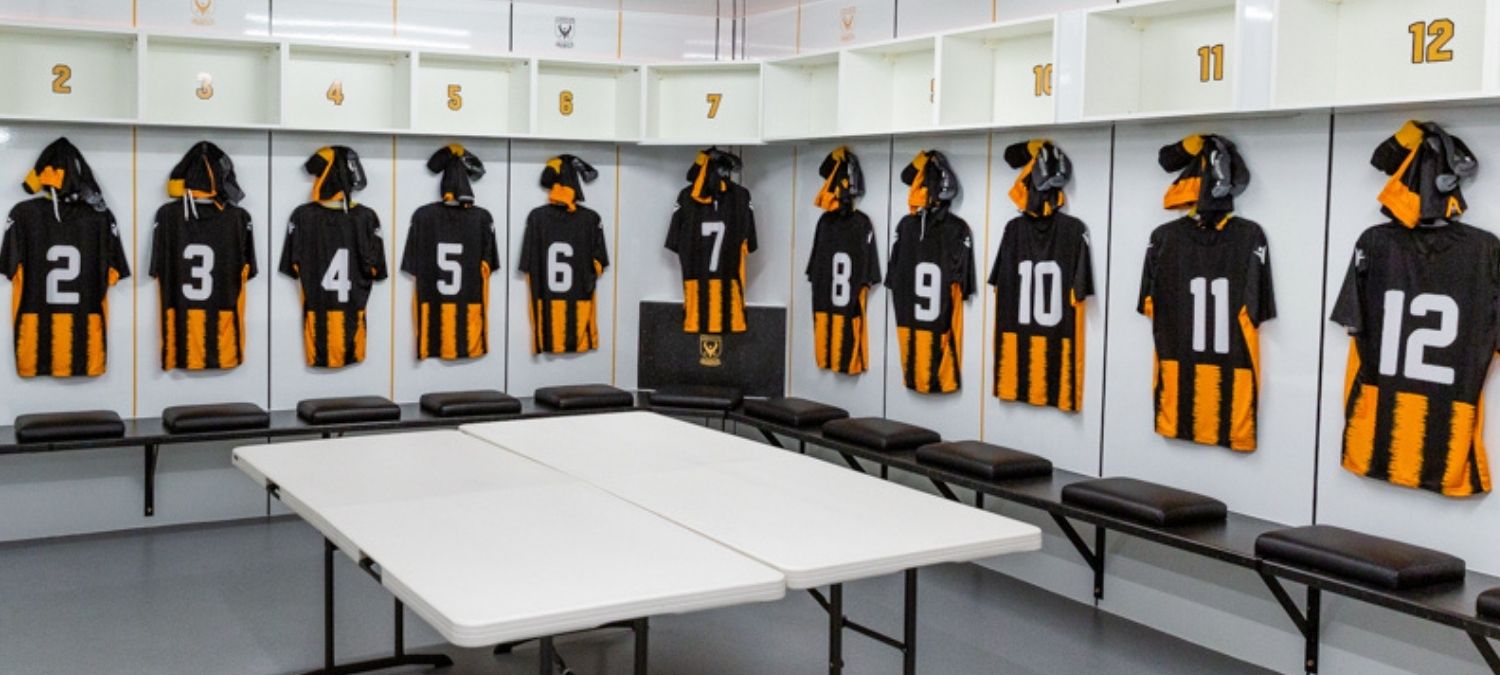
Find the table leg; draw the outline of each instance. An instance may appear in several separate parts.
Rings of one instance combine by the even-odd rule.
[[[634,631],[635,635],[634,662],[634,675],[648,675],[648,644],[649,618],[642,618],[635,622]]]
[[[828,615],[829,613],[829,675],[841,675],[843,669],[842,640],[844,629],[843,590],[842,584],[835,584],[830,587]]]
[[[905,571],[904,625],[903,642],[903,675],[915,675],[916,669],[917,598],[917,585],[918,581],[916,568]]]

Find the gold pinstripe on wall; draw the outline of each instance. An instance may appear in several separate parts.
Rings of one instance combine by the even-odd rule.
[[[981,353],[980,383],[978,387],[979,415],[979,438],[983,441],[986,417],[986,384],[989,380],[990,360],[995,355],[992,353],[994,328],[988,316],[989,301],[992,289],[981,296]],[[988,278],[988,274],[993,183],[993,150],[994,132],[988,132],[987,137],[985,193],[984,206],[984,247],[980,254],[979,267],[981,283]]]

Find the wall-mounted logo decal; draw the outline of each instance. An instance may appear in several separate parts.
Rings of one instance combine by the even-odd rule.
[[[209,26],[214,25],[213,10],[214,0],[188,0],[191,4],[190,15],[191,23],[201,26]]]
[[[851,5],[842,8],[840,11],[841,37],[841,42],[852,42],[855,38],[854,30],[857,8],[857,6]]]
[[[700,365],[708,367],[718,367],[722,365],[723,347],[723,336],[716,334],[701,334],[700,339]]]
[[[572,17],[562,17],[560,16],[555,18],[555,29],[556,47],[564,49],[570,49],[574,47],[575,19]]]

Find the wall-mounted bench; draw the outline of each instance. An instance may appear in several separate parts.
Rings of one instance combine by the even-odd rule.
[[[1492,672],[1500,675],[1500,659],[1489,639],[1500,639],[1500,577],[1463,570],[1461,560],[1455,577],[1449,556],[1392,541],[1326,528],[1298,528],[1225,510],[1219,519],[1177,525],[1159,512],[1183,506],[1182,514],[1205,505],[1205,498],[1165,487],[1119,479],[1101,479],[1061,470],[1038,471],[1035,466],[1016,472],[1018,477],[988,477],[1032,456],[1006,450],[992,466],[970,461],[963,472],[952,467],[966,465],[963,455],[941,462],[912,444],[888,448],[852,440],[848,430],[828,429],[829,422],[848,417],[841,409],[799,399],[782,399],[771,402],[751,401],[729,415],[729,420],[758,430],[772,446],[787,448],[782,439],[794,440],[800,453],[810,445],[837,452],[852,469],[866,472],[861,460],[877,465],[882,479],[893,469],[928,479],[943,496],[959,502],[955,487],[974,491],[974,506],[983,508],[986,496],[1047,512],[1094,573],[1094,597],[1103,598],[1106,533],[1112,530],[1256,572],[1305,639],[1305,672],[1318,672],[1322,592],[1331,592],[1466,632]],[[1290,555],[1272,555],[1276,538],[1302,535],[1328,549],[1324,551],[1292,551]],[[1300,608],[1281,580],[1306,585],[1306,599]],[[1090,523],[1095,529],[1091,547],[1072,522]],[[1335,572],[1363,566],[1364,575]],[[880,431],[901,435],[905,430],[892,427]],[[1436,581],[1422,577],[1437,570]],[[1148,493],[1139,501],[1133,491]]]

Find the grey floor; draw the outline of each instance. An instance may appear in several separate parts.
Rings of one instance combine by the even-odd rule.
[[[154,675],[222,673],[268,674],[292,672],[318,666],[322,653],[321,539],[310,527],[295,519],[279,519],[0,546],[0,673],[150,673]],[[954,565],[924,570],[920,590],[919,672],[946,675],[993,673],[1037,674],[1105,672],[1117,675],[1153,673],[1268,673],[978,567]],[[652,620],[651,672],[660,675],[816,674],[826,672],[826,617],[805,593],[778,602]],[[337,562],[340,659],[379,655],[389,648],[393,600],[341,555]],[[611,630],[561,640],[559,648],[579,675],[622,675],[630,671],[632,640],[627,632]],[[883,630],[899,632],[901,582],[897,576],[849,585],[845,594],[848,614]],[[442,646],[459,664],[438,673],[536,673],[535,650],[525,647],[498,659],[484,650],[458,650]],[[846,637],[846,674],[873,675],[900,673],[898,654],[852,633]],[[442,641],[408,612],[408,645],[436,645]]]

